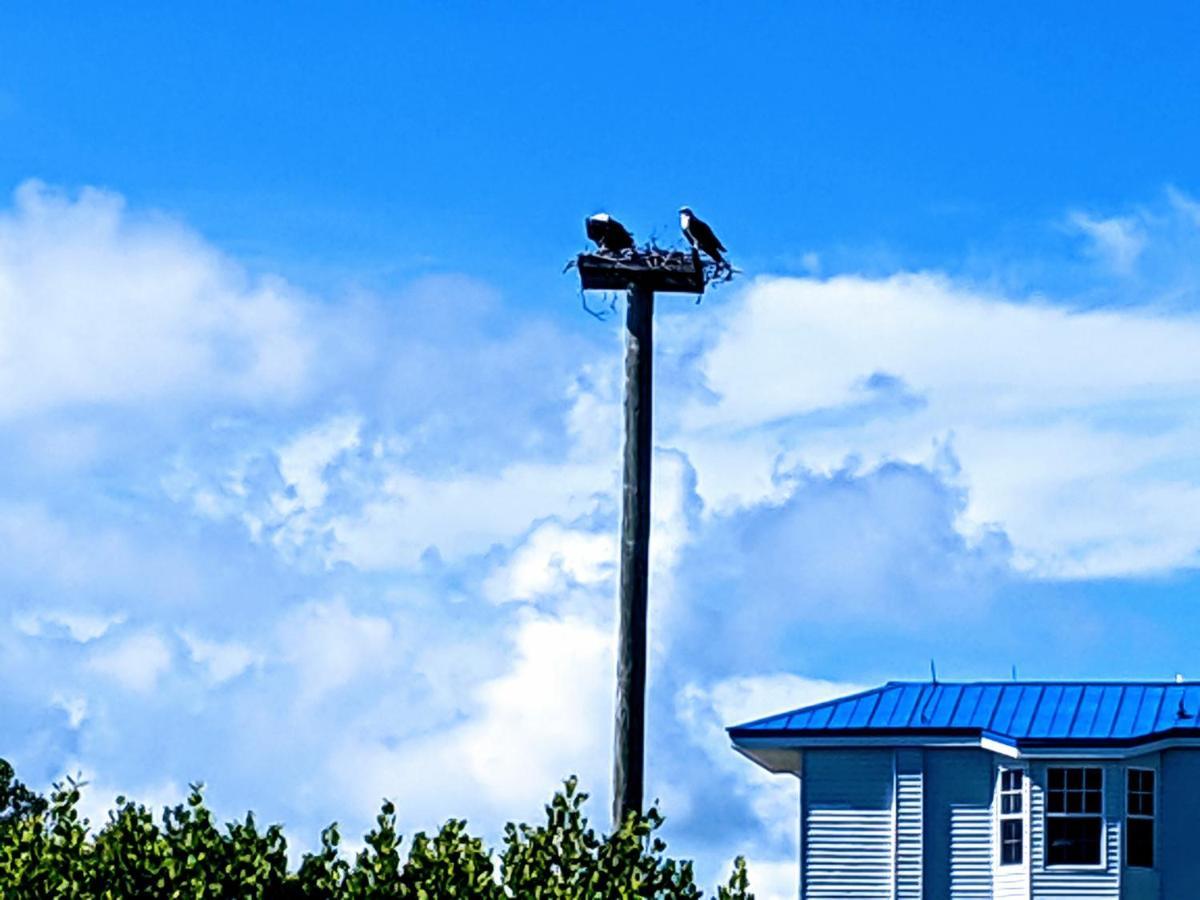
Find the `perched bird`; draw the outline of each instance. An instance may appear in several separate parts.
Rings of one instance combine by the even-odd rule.
[[[703,252],[711,258],[720,266],[728,265],[722,254],[726,250],[709,225],[694,215],[691,209],[685,206],[680,209],[680,223],[682,230],[692,247]]]
[[[602,251],[617,253],[635,248],[634,239],[630,232],[619,222],[606,213],[599,213],[586,218],[586,231],[588,238],[595,242]]]

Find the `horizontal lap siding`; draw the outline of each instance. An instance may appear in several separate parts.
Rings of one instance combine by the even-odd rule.
[[[1030,894],[1030,874],[1028,869],[1023,866],[1011,865],[997,868],[995,878],[995,900],[1029,900]]]
[[[951,806],[950,816],[951,860],[950,882],[952,900],[979,900],[992,898],[992,851],[991,808],[974,805]]]
[[[922,831],[924,796],[920,757],[919,753],[914,760],[898,759],[898,769],[896,777],[896,900],[922,900],[923,838]],[[914,771],[903,771],[907,767]]]
[[[924,897],[928,900],[981,900],[992,897],[991,804],[994,768],[991,754],[981,750],[946,749],[926,752],[925,756],[924,875]]]
[[[893,753],[889,750],[811,751],[805,754],[802,794],[803,835],[802,896],[814,900],[833,900],[837,898],[871,898],[875,900],[894,900],[894,815],[892,804],[894,782]]]
[[[808,823],[804,872],[805,898],[838,898],[843,897],[892,899],[892,812],[885,810],[810,810]]]

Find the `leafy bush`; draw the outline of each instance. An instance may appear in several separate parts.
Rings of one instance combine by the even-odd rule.
[[[127,898],[281,898],[285,900],[329,900],[479,898],[483,900],[624,900],[630,898],[689,900],[703,896],[694,880],[692,863],[667,858],[665,844],[656,834],[664,819],[655,807],[643,816],[631,815],[612,835],[602,836],[589,826],[583,807],[587,797],[570,778],[547,806],[544,825],[506,825],[502,849],[494,854],[467,831],[465,822],[451,819],[435,834],[415,833],[404,853],[392,803],[384,802],[374,828],[364,838],[365,848],[350,861],[340,850],[340,834],[335,823],[322,832],[320,850],[305,855],[296,872],[288,872],[285,837],[277,824],[260,831],[252,815],[218,828],[204,803],[200,786],[193,786],[186,803],[164,811],[160,822],[143,806],[119,797],[106,822],[95,834],[77,812],[81,785],[70,778],[54,787],[48,801],[18,782],[10,765],[0,759],[0,896],[14,900],[53,898],[112,900]],[[727,885],[717,889],[718,900],[752,900],[744,861],[739,857]]]

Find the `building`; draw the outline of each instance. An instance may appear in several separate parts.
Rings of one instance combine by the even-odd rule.
[[[797,776],[800,782],[800,894],[802,898],[882,898],[893,900],[1092,898],[1192,900],[1200,891],[1200,683],[891,683],[876,689],[729,728],[734,748],[769,771]]]

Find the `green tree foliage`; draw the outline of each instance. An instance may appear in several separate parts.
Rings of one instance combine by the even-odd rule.
[[[285,900],[367,900],[371,898],[511,900],[695,900],[702,897],[690,862],[671,859],[657,833],[664,819],[656,807],[643,816],[630,815],[615,832],[605,837],[590,827],[583,808],[587,798],[572,777],[546,807],[546,821],[540,825],[508,824],[500,851],[492,852],[458,820],[449,820],[432,836],[419,831],[404,848],[393,804],[385,801],[362,850],[351,860],[341,849],[341,836],[335,823],[322,832],[320,850],[305,855],[294,872],[287,867],[286,841],[279,825],[260,830],[252,815],[219,828],[204,803],[201,786],[193,785],[187,801],[157,818],[143,806],[119,797],[105,824],[95,831],[78,813],[81,784],[71,779],[56,785],[47,800],[18,782],[10,765],[0,759],[0,896],[14,900],[156,898],[171,900],[278,898]],[[717,889],[717,900],[752,900],[744,859],[737,859],[728,884]]]

